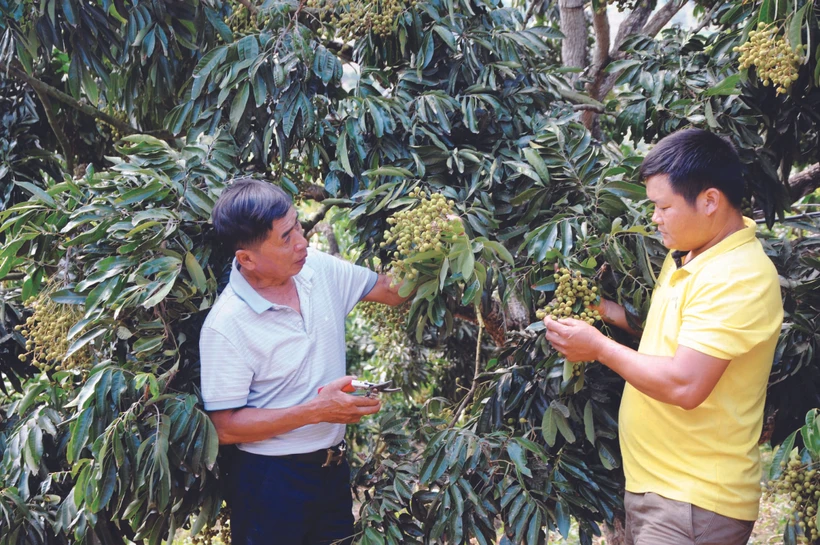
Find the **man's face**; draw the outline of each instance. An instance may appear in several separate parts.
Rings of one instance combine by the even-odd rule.
[[[284,217],[273,221],[271,230],[266,238],[256,246],[237,251],[237,258],[243,268],[253,271],[256,275],[267,278],[286,278],[294,276],[300,272],[306,261],[308,242],[305,236],[295,208],[291,207]]]
[[[663,236],[663,243],[667,248],[676,250],[689,251],[699,248],[709,240],[709,227],[711,223],[710,215],[706,212],[711,209],[709,205],[703,201],[704,193],[700,195],[694,205],[689,204],[682,195],[675,193],[666,174],[650,176],[646,181],[647,196],[654,204],[654,210],[652,216],[652,221],[657,224],[658,232]]]

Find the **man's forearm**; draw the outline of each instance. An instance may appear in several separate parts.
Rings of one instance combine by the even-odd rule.
[[[220,444],[248,443],[265,440],[288,432],[301,427],[318,422],[313,410],[306,404],[287,408],[279,409],[268,409],[247,407],[234,410],[217,411],[210,415],[218,433]]]
[[[598,307],[599,312],[603,321],[620,329],[634,336],[641,337],[641,332],[632,328],[627,320],[625,308],[621,305],[613,301],[604,299]]]
[[[656,400],[685,408],[694,408],[695,404],[692,400],[691,381],[679,368],[673,357],[650,356],[636,351],[605,337],[596,359],[623,377],[631,385],[644,394]]]

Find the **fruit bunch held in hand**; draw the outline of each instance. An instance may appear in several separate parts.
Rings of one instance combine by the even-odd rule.
[[[555,296],[544,309],[540,309],[536,313],[537,319],[544,319],[548,314],[556,320],[562,318],[573,318],[584,321],[591,325],[602,319],[600,313],[590,307],[600,302],[597,286],[591,284],[590,280],[583,277],[580,272],[563,268],[554,274],[557,285]]]
[[[600,303],[600,296],[597,286],[593,285],[589,279],[585,278],[577,271],[571,271],[566,268],[561,268],[554,275],[557,285],[554,297],[545,308],[536,311],[536,316],[540,321],[549,316],[556,320],[564,318],[572,318],[580,320],[592,325],[601,320],[600,312],[591,306]],[[571,372],[572,376],[578,377],[582,375],[585,362],[573,362]]]
[[[385,239],[381,244],[382,249],[395,245],[395,250],[392,255],[394,259],[391,270],[391,275],[396,283],[406,280],[414,281],[429,271],[431,264],[440,264],[448,254],[450,245],[465,235],[461,221],[454,213],[453,208],[454,202],[439,194],[430,194],[417,188],[408,193],[410,197],[419,198],[419,206],[402,211],[387,220],[392,227],[385,232]]]

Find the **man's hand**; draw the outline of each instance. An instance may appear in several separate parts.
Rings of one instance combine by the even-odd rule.
[[[329,383],[321,388],[318,396],[309,402],[311,412],[315,415],[318,422],[323,422],[343,424],[350,424],[357,423],[364,416],[378,412],[382,406],[378,398],[351,395],[343,391],[346,387],[349,391],[351,383],[356,377],[352,376],[346,376]]]
[[[373,302],[384,304],[391,306],[397,306],[408,300],[413,294],[403,297],[399,296],[398,292],[400,288],[400,284],[393,284],[391,277],[380,273],[376,284],[367,295],[362,298],[362,301]]]
[[[545,337],[552,345],[556,349],[570,362],[580,362],[598,360],[601,347],[606,338],[603,334],[591,325],[579,320],[568,318],[557,321],[548,315],[544,320],[546,331]]]

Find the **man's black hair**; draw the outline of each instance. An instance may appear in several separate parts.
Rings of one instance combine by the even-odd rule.
[[[694,205],[698,196],[706,189],[715,188],[722,192],[733,206],[739,209],[746,190],[743,174],[743,166],[735,149],[730,142],[710,132],[699,129],[687,129],[671,134],[660,140],[645,158],[640,169],[640,175],[643,180],[656,175],[668,175],[670,184],[674,192],[682,196],[690,205]]]
[[[256,245],[265,239],[272,228],[273,221],[284,217],[292,205],[291,199],[285,191],[269,182],[245,177],[233,180],[228,188],[224,190],[213,208],[212,219],[217,238],[228,249],[234,252],[238,249]]]

